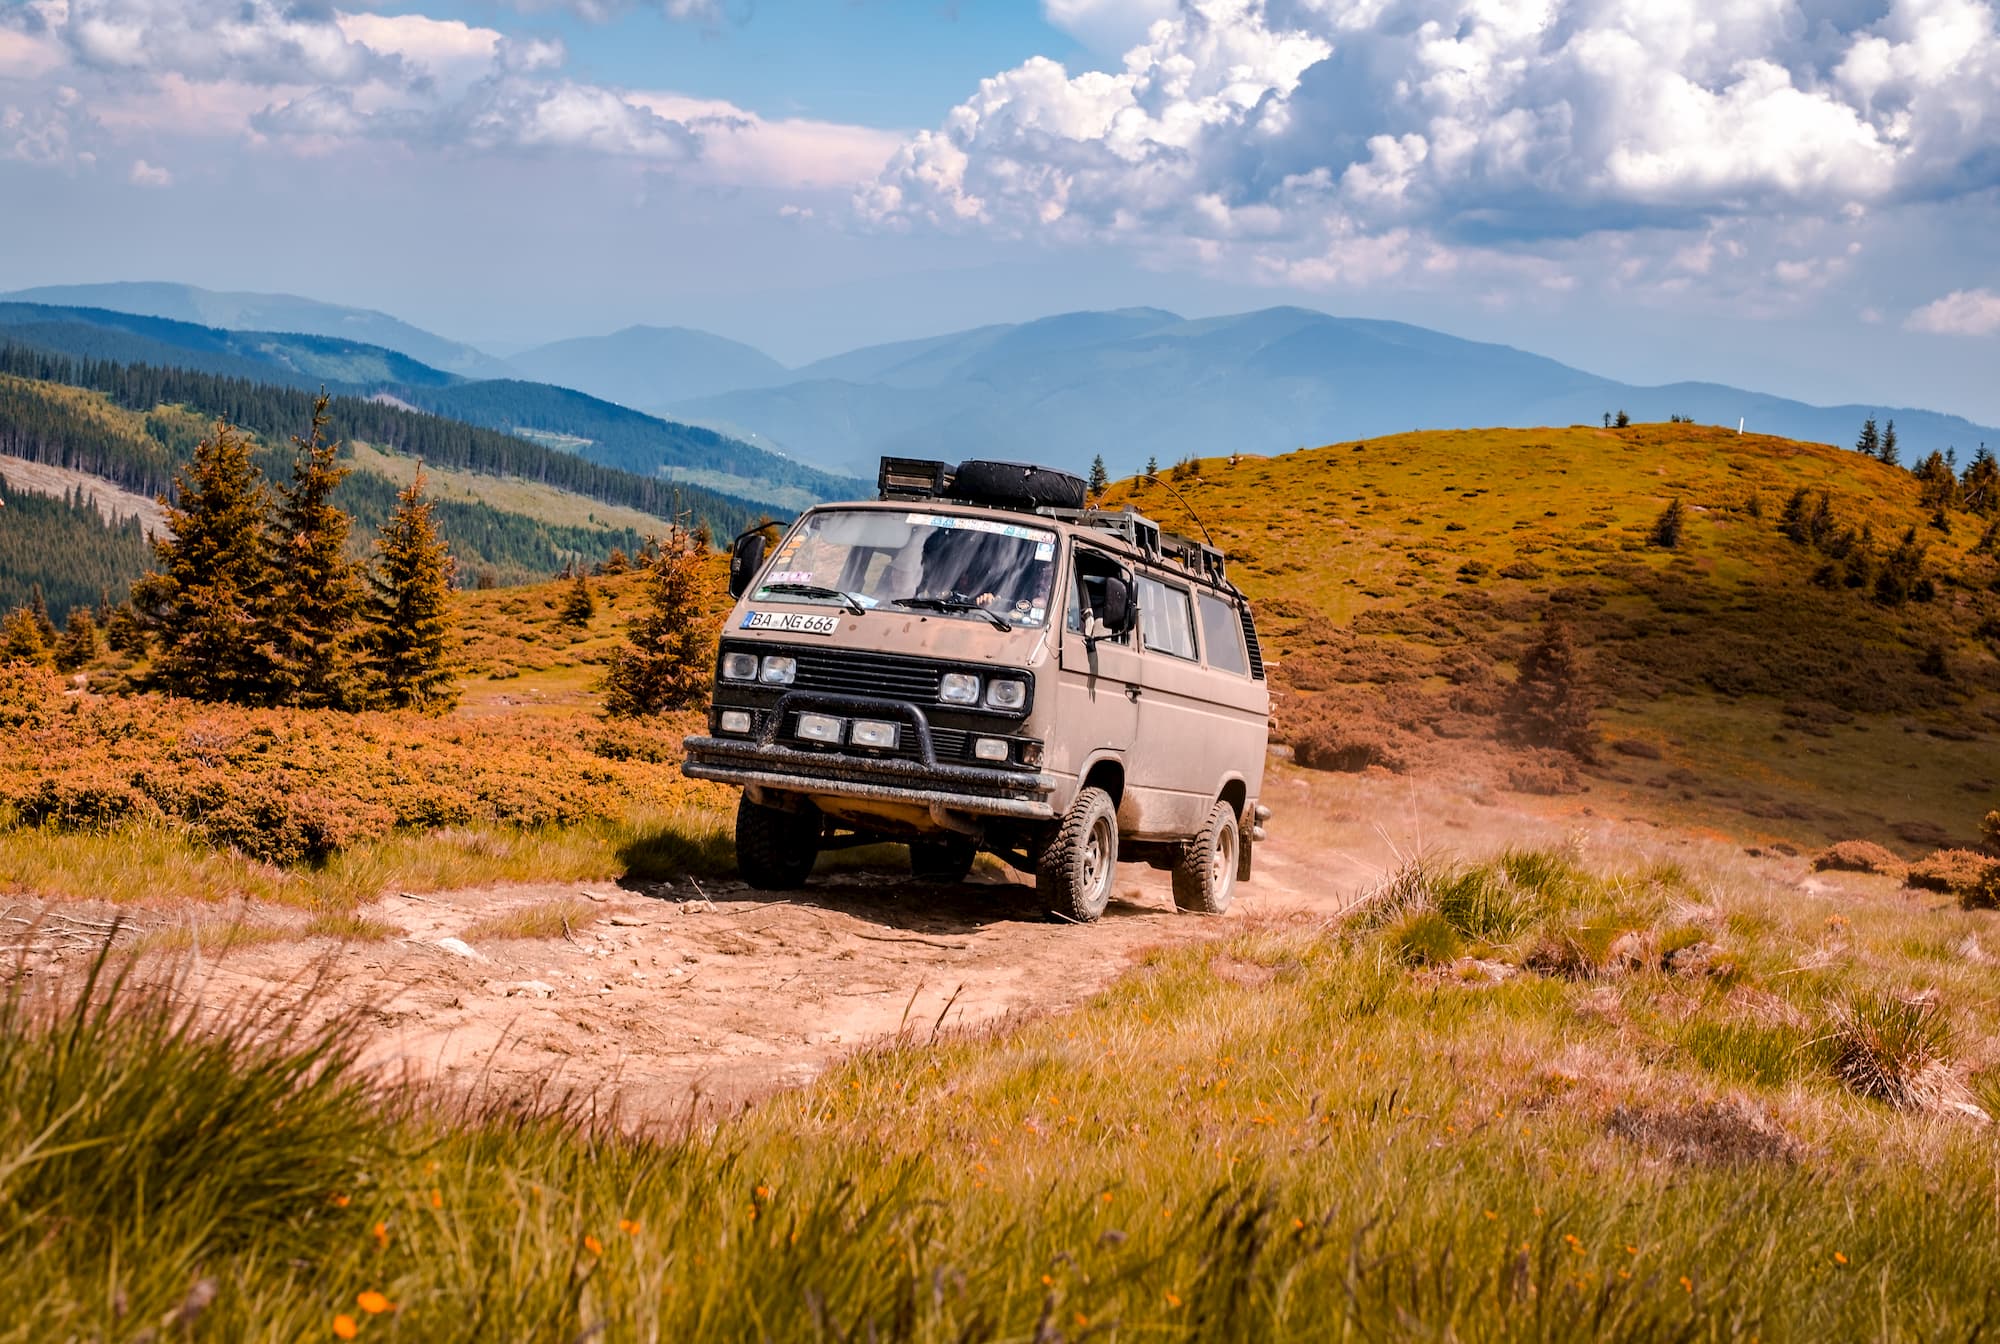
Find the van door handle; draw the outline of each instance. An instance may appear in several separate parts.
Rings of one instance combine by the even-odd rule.
[[[1125,689],[1125,693],[1128,699],[1135,703],[1140,699],[1141,689],[1137,686],[1128,684]]]

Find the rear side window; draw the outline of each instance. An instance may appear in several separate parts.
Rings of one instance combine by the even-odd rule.
[[[1244,647],[1241,622],[1234,605],[1208,593],[1202,593],[1198,595],[1203,644],[1209,665],[1216,669],[1247,676],[1250,670]]]
[[[1137,593],[1140,609],[1140,625],[1144,649],[1190,660],[1196,657],[1190,602],[1186,592],[1140,575],[1137,579]]]

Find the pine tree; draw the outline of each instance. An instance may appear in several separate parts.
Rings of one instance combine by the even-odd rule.
[[[628,628],[628,645],[619,651],[605,677],[606,712],[614,716],[637,716],[690,708],[704,703],[709,693],[716,639],[706,620],[702,598],[704,555],[678,522],[656,547],[647,572],[647,607]]]
[[[413,482],[398,494],[398,503],[376,543],[379,572],[370,576],[374,624],[370,640],[371,664],[380,697],[390,705],[443,714],[457,702],[458,688],[451,666],[456,640],[450,594],[455,565],[433,517],[433,503],[424,497],[425,476],[420,468]]]
[[[134,604],[159,637],[160,649],[152,667],[152,680],[172,693],[205,700],[260,701],[268,698],[269,663],[259,636],[259,614],[268,595],[267,522],[269,493],[250,458],[249,443],[228,422],[219,419],[212,434],[197,445],[192,461],[175,474],[177,504],[168,504],[168,532],[153,542],[158,569],[134,585]]]
[[[106,645],[114,652],[136,660],[146,657],[150,651],[149,637],[145,626],[129,602],[112,607],[103,625]]]
[[[1940,511],[1957,503],[1958,491],[1958,476],[1941,453],[1933,451],[1911,470],[1920,485],[1920,503],[1925,508]]]
[[[561,619],[564,624],[581,627],[588,624],[596,610],[596,603],[584,570],[580,567],[575,570],[572,584],[561,611]]]
[[[1631,422],[1628,414],[1625,410],[1621,409],[1615,415],[1613,423],[1613,427],[1622,429],[1630,426]]]
[[[44,593],[40,584],[36,583],[31,586],[27,610],[36,624],[38,632],[44,645],[52,650],[59,636],[50,614]]]
[[[1685,522],[1685,508],[1681,498],[1676,495],[1657,518],[1649,535],[1649,543],[1654,547],[1671,550],[1677,550],[1681,543]]]
[[[1090,468],[1088,480],[1088,491],[1091,496],[1100,496],[1107,490],[1109,482],[1108,473],[1102,455],[1098,454],[1094,458]]]
[[[1593,708],[1583,660],[1567,624],[1552,614],[1544,618],[1540,636],[1521,661],[1517,682],[1506,707],[1505,717],[1511,736],[1530,745],[1554,747],[1587,759],[1591,752]]]
[[[356,707],[362,692],[359,646],[366,595],[361,567],[347,557],[346,548],[353,521],[331,498],[349,470],[337,464],[338,444],[325,438],[328,399],[323,390],[314,403],[308,436],[291,438],[296,452],[291,481],[279,489],[271,540],[271,586],[265,609],[264,635],[272,665],[270,698],[275,702],[313,707]]]
[[[1149,455],[1146,465],[1145,474],[1149,476],[1156,475],[1158,470],[1157,456]]]
[[[599,567],[599,572],[606,576],[615,576],[627,573],[631,567],[630,559],[622,548],[614,547]]]
[[[1965,469],[1960,484],[1961,505],[1968,511],[1983,516],[2000,512],[2000,465],[1990,451],[1982,443]]]
[[[1896,465],[1899,461],[1899,449],[1894,419],[1888,419],[1881,438],[1878,453],[1880,460],[1890,465]]]
[[[0,623],[0,663],[23,663],[33,666],[45,666],[50,662],[51,650],[32,611],[26,606],[14,609]]]
[[[1865,419],[1864,425],[1855,445],[1857,451],[1871,457],[1879,457],[1881,453],[1881,439],[1875,418],[1871,416]]]
[[[59,671],[73,672],[95,660],[101,651],[98,627],[88,607],[80,606],[71,609],[64,632],[53,644],[54,663]]]

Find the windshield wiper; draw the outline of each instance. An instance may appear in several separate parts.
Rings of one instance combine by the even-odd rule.
[[[809,597],[839,600],[853,615],[867,614],[868,608],[853,595],[841,590],[813,584],[793,582],[778,582],[761,585],[759,592],[781,593]]]
[[[961,599],[933,597],[907,597],[893,600],[893,604],[902,607],[949,612],[963,612],[981,615],[1003,631],[1012,631],[1015,627],[1008,620],[978,603]]]

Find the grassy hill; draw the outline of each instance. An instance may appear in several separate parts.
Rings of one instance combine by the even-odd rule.
[[[1203,460],[1199,479],[1176,487],[1233,557],[1232,575],[1257,602],[1275,657],[1280,733],[1296,741],[1315,731],[1350,741],[1349,764],[1449,767],[1493,735],[1498,707],[1521,654],[1551,611],[1572,625],[1602,704],[1592,789],[1734,818],[1800,839],[1847,831],[1919,847],[1969,835],[1972,818],[2000,801],[2000,564],[1989,518],[1951,510],[1938,528],[1911,473],[1846,450],[1691,425],[1650,423],[1621,430],[1586,428],[1413,433],[1261,459]],[[1851,529],[1850,555],[1872,554],[1878,570],[1912,531],[1932,596],[1892,604],[1847,583],[1853,566],[1828,554]],[[1826,495],[1835,530],[1820,547],[1791,541],[1781,529],[1781,513],[1797,490]],[[1176,531],[1200,531],[1162,486],[1120,482],[1110,502],[1133,501]],[[1680,547],[1665,550],[1648,539],[1663,510],[1677,498],[1688,512]]]

